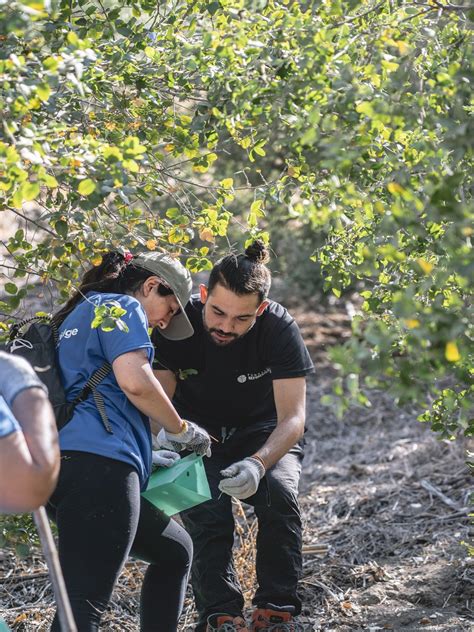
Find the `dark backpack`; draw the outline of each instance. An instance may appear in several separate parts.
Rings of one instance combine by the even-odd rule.
[[[56,324],[48,317],[35,317],[20,322],[12,326],[6,348],[8,352],[22,356],[31,364],[37,375],[47,387],[49,398],[54,410],[58,429],[63,428],[72,418],[76,405],[86,399],[92,394],[105,428],[109,433],[113,433],[105,408],[103,397],[96,387],[106,376],[111,370],[111,365],[106,362],[92,374],[79,394],[73,401],[68,402],[61,379],[57,359],[57,349],[59,342],[59,333]]]

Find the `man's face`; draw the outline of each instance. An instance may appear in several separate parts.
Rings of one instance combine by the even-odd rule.
[[[258,294],[238,295],[218,283],[209,295],[206,286],[200,285],[200,293],[201,301],[204,305],[203,314],[203,321],[204,327],[210,336],[213,342],[219,346],[225,346],[235,341],[247,333],[255,323],[257,317],[261,315],[268,304],[268,301],[259,302]]]

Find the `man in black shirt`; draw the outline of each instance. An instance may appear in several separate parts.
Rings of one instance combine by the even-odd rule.
[[[204,460],[213,499],[183,513],[181,517],[193,540],[195,552],[192,574],[192,584],[199,616],[196,632],[213,631],[218,629],[248,631],[242,613],[244,602],[232,560],[234,532],[231,497],[242,499],[254,507],[258,522],[256,569],[258,586],[253,602],[256,608],[253,614],[251,631],[258,632],[278,623],[290,623],[302,608],[296,588],[301,571],[301,520],[297,496],[303,451],[301,446],[305,421],[305,376],[315,370],[295,321],[282,306],[267,299],[271,278],[267,267],[268,253],[263,243],[256,241],[242,255],[225,257],[212,269],[208,287],[200,286],[200,297],[192,297],[185,311],[194,329],[194,336],[183,341],[167,340],[156,329],[152,337],[156,347],[156,374],[181,416],[199,424],[218,440],[209,459]]]

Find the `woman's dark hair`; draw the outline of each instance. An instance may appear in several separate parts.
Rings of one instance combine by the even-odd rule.
[[[88,270],[84,275],[79,287],[70,299],[66,303],[54,316],[54,321],[59,325],[71,311],[83,300],[85,295],[89,292],[126,294],[133,294],[139,290],[147,278],[158,275],[153,272],[133,264],[133,256],[129,254],[125,255],[116,251],[110,251],[103,256],[100,264]],[[161,279],[158,288],[158,294],[162,296],[173,294],[172,289]]]
[[[244,254],[226,256],[216,263],[210,274],[208,285],[208,292],[211,293],[216,284],[220,284],[238,295],[258,294],[260,303],[267,298],[271,283],[271,272],[265,264],[269,261],[269,252],[262,240],[256,240],[247,247]]]

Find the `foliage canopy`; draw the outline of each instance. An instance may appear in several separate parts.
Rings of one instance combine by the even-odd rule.
[[[2,212],[24,219],[24,225],[4,245],[3,275],[8,277],[1,309],[7,315],[18,311],[27,290],[17,279],[36,273],[44,284],[54,282],[65,299],[87,264],[97,262],[107,248],[164,248],[184,257],[192,272],[210,268],[211,258],[228,248],[237,230],[270,241],[275,224],[285,222],[296,233],[303,226],[314,234],[314,259],[322,268],[326,288],[338,296],[350,283],[362,283],[363,313],[354,320],[354,336],[345,348],[335,349],[332,356],[342,373],[334,388],[341,402],[351,398],[369,404],[358,383],[361,365],[369,385],[389,385],[400,399],[427,403],[424,418],[445,436],[472,430],[472,319],[470,312],[473,272],[470,176],[472,172],[472,50],[468,39],[472,9],[441,0],[423,2],[331,0],[317,2],[220,0],[178,0],[166,3],[137,0],[0,1],[0,104],[4,127],[0,131],[0,195]]]

